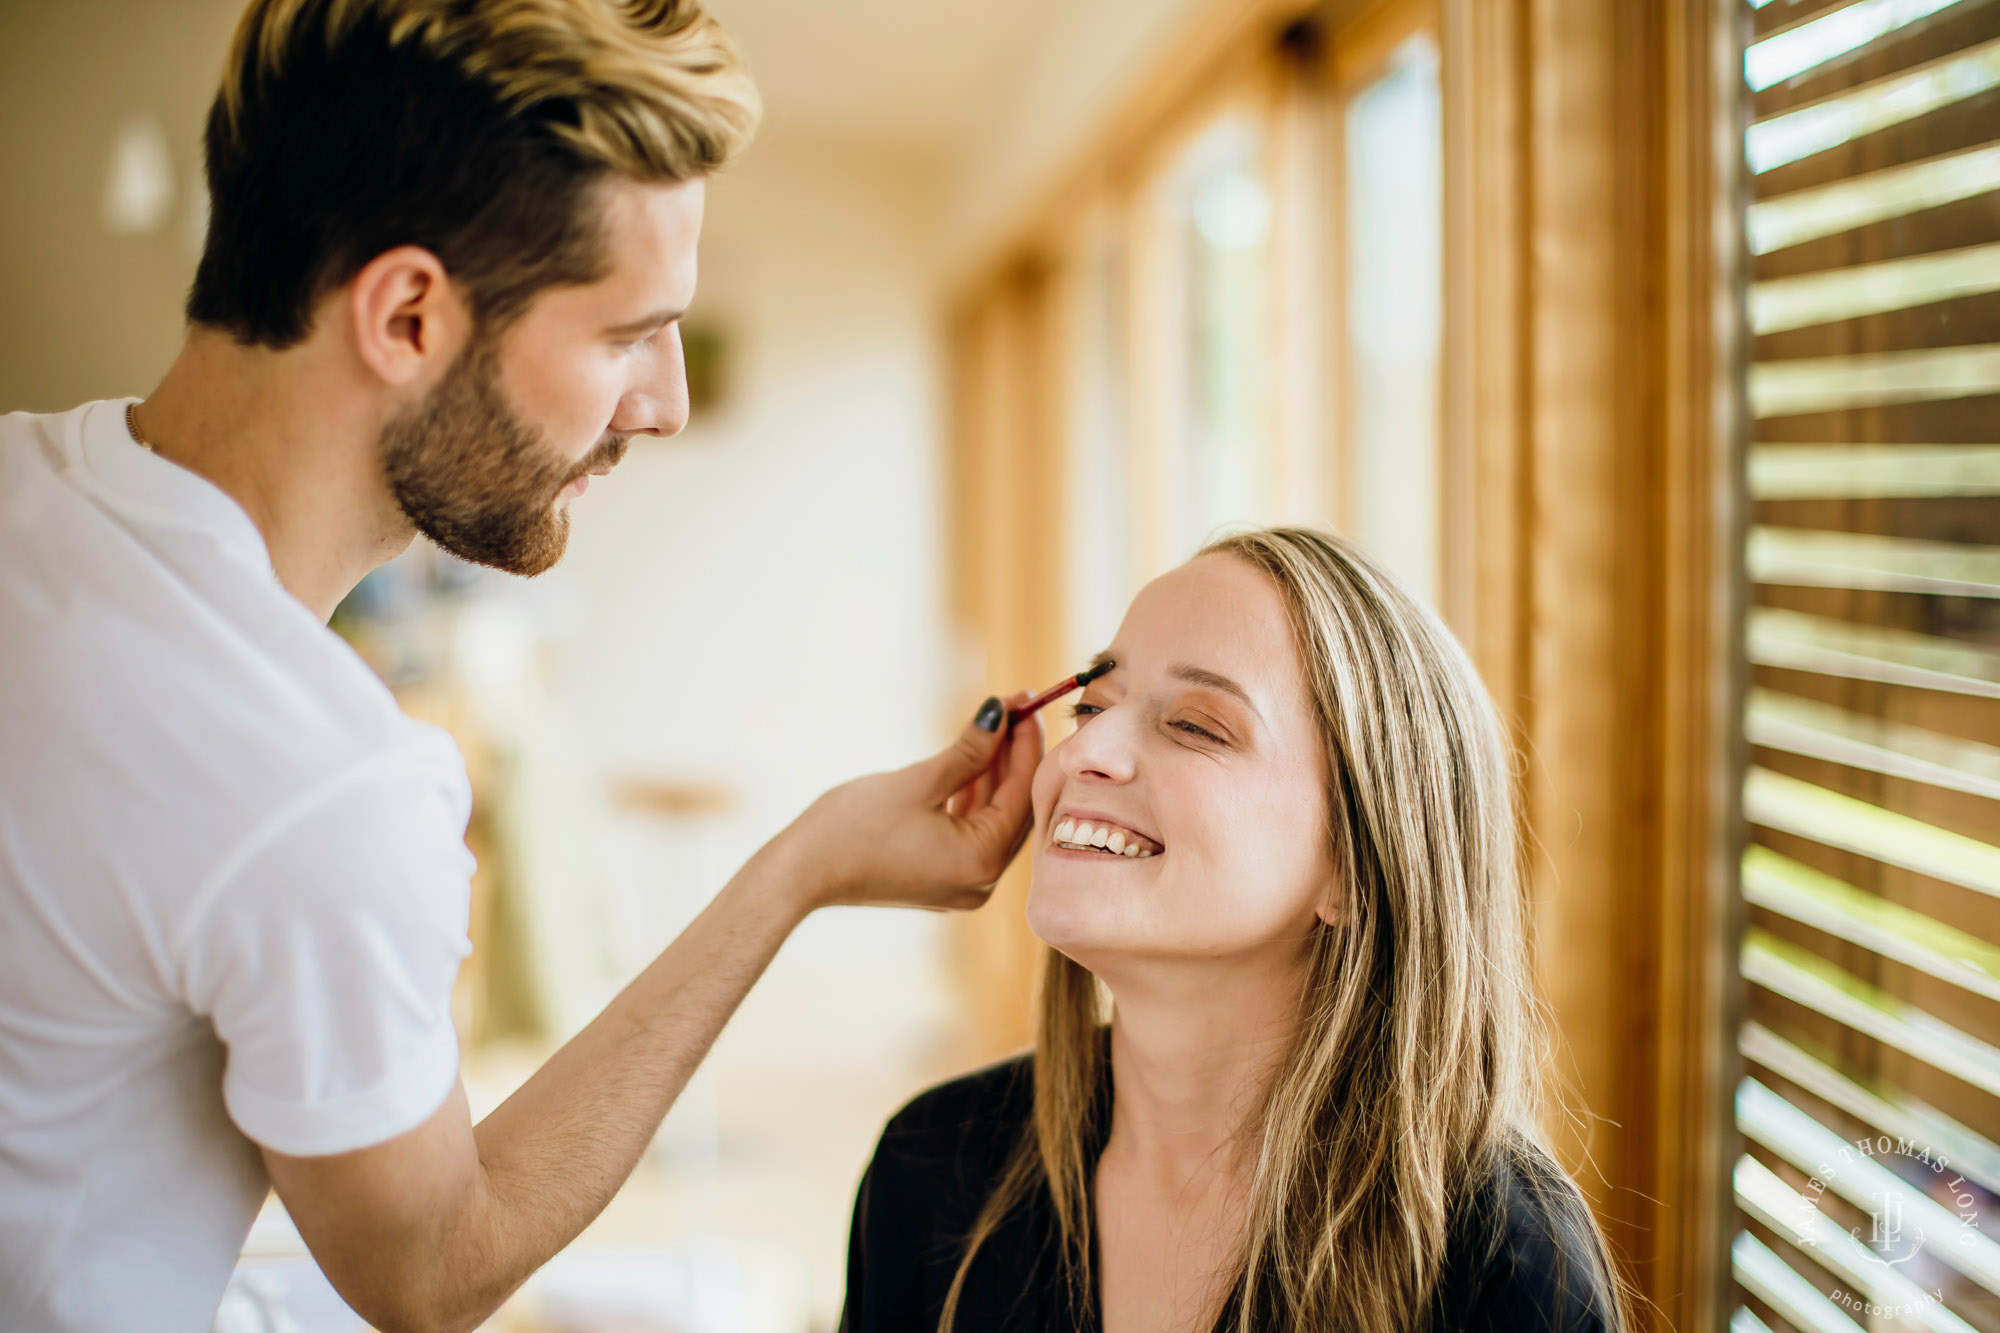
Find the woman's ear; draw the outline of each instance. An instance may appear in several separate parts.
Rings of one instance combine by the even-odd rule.
[[[1344,906],[1344,885],[1340,880],[1336,879],[1329,882],[1328,886],[1316,905],[1315,914],[1319,920],[1328,926],[1337,928],[1341,926],[1345,917]]]

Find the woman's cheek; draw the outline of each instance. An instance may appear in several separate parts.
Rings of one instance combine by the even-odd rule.
[[[1059,743],[1046,751],[1039,762],[1031,784],[1031,795],[1037,827],[1046,826],[1048,816],[1061,790],[1062,772],[1057,756],[1061,747]]]

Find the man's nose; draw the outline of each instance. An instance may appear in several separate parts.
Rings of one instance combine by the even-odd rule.
[[[630,387],[621,401],[610,428],[622,434],[647,433],[662,437],[676,436],[689,421],[690,409],[683,345],[677,323],[663,331],[650,374]]]

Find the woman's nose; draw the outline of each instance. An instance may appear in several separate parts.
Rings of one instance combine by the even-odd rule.
[[[1080,722],[1077,732],[1065,741],[1058,752],[1066,777],[1090,780],[1121,782],[1130,781],[1135,772],[1134,745],[1130,718],[1123,710],[1114,707]]]

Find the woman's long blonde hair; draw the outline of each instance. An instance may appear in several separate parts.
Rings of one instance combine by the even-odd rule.
[[[1247,1224],[1217,1330],[1338,1329],[1374,1333],[1420,1329],[1444,1262],[1452,1210],[1508,1152],[1550,1162],[1538,1140],[1545,1024],[1531,985],[1509,744],[1472,666],[1445,626],[1354,545],[1325,532],[1281,527],[1224,537],[1200,552],[1244,560],[1271,578],[1288,606],[1329,765],[1328,834],[1339,881],[1339,925],[1316,925],[1296,1034],[1242,1140],[1250,1172]],[[976,1222],[942,1312],[941,1333],[951,1330],[969,1268],[983,1241],[1039,1185],[1051,1199],[1073,1301],[1090,1292],[1091,1160],[1107,1129],[1101,988],[1088,970],[1051,949],[1046,955],[1035,1058],[1034,1119]],[[1548,1168],[1522,1175],[1589,1256],[1616,1330],[1622,1301],[1597,1226],[1568,1178]]]

